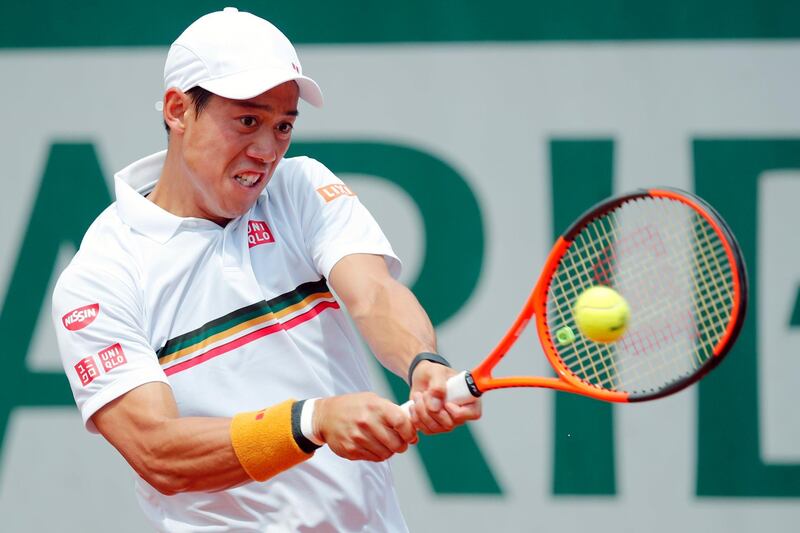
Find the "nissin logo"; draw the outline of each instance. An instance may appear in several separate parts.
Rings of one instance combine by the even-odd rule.
[[[87,326],[93,322],[99,312],[99,304],[95,303],[82,307],[76,309],[66,314],[62,317],[62,321],[66,329],[73,331],[79,330]]]

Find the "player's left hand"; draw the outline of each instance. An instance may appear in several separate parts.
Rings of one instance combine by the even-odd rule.
[[[414,402],[410,409],[411,421],[416,429],[426,434],[433,434],[447,432],[469,420],[475,420],[481,417],[482,408],[480,399],[466,405],[460,405],[450,402],[445,402],[447,379],[459,372],[442,365],[428,361],[421,361],[414,370],[410,399]]]

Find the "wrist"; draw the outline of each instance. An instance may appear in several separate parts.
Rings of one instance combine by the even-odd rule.
[[[233,450],[243,469],[252,480],[264,481],[293,466],[310,458],[317,447],[300,434],[300,416],[303,402],[287,401],[258,411],[237,413],[230,422],[230,437]]]
[[[416,355],[409,366],[407,381],[410,388],[413,386],[413,375],[418,365],[424,361],[442,365],[450,368],[451,366],[449,362],[442,356],[438,354],[429,352],[423,352]]]
[[[316,398],[314,404],[314,408],[311,414],[311,434],[322,443],[326,443],[325,433],[322,428],[322,421],[324,417],[325,409],[327,402],[327,398]]]
[[[321,446],[315,439],[309,437],[309,433],[313,436],[312,432],[307,433],[304,429],[303,424],[303,417],[309,402],[308,400],[301,400],[293,404],[292,409],[292,433],[298,446],[306,453],[312,453]],[[311,407],[311,412],[306,417],[310,416],[313,412],[313,401]]]
[[[302,408],[300,427],[303,436],[313,443],[318,446],[322,446],[324,442],[319,436],[315,429],[314,422],[314,417],[317,403],[321,398],[313,398],[305,401]]]

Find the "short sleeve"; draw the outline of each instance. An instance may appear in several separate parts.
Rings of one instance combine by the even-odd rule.
[[[168,382],[144,333],[144,312],[134,284],[130,278],[109,268],[93,266],[86,261],[73,261],[60,277],[54,290],[52,319],[56,332],[62,363],[86,428],[93,433],[98,432],[90,418],[100,408],[133,389],[148,382]]]
[[[400,275],[402,264],[378,224],[353,191],[321,163],[309,158],[298,158],[303,160],[291,178],[294,200],[299,207],[305,242],[310,256],[319,272],[327,278],[334,265],[345,256],[360,253],[383,255],[391,275],[396,278]]]

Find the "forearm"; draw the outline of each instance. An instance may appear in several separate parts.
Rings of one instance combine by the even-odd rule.
[[[372,294],[355,309],[350,311],[356,325],[372,351],[385,367],[405,380],[407,376],[408,366],[415,355],[422,352],[436,352],[436,341],[434,329],[427,315],[411,291],[395,280],[386,280],[373,286]]]
[[[161,492],[168,494],[192,491],[215,491],[229,488],[251,480],[235,454],[231,441],[230,432],[231,418],[209,418],[187,417],[166,419],[139,428],[130,434],[137,436],[128,442],[119,443],[118,447],[139,475]]]
[[[149,383],[136,388],[99,410],[91,419],[105,438],[116,447],[138,474],[160,492],[167,494],[192,491],[213,491],[226,489],[251,480],[263,481],[311,457],[315,447],[299,430],[303,403],[289,400],[256,412],[242,412],[231,418],[180,417],[169,387],[161,383]]]

